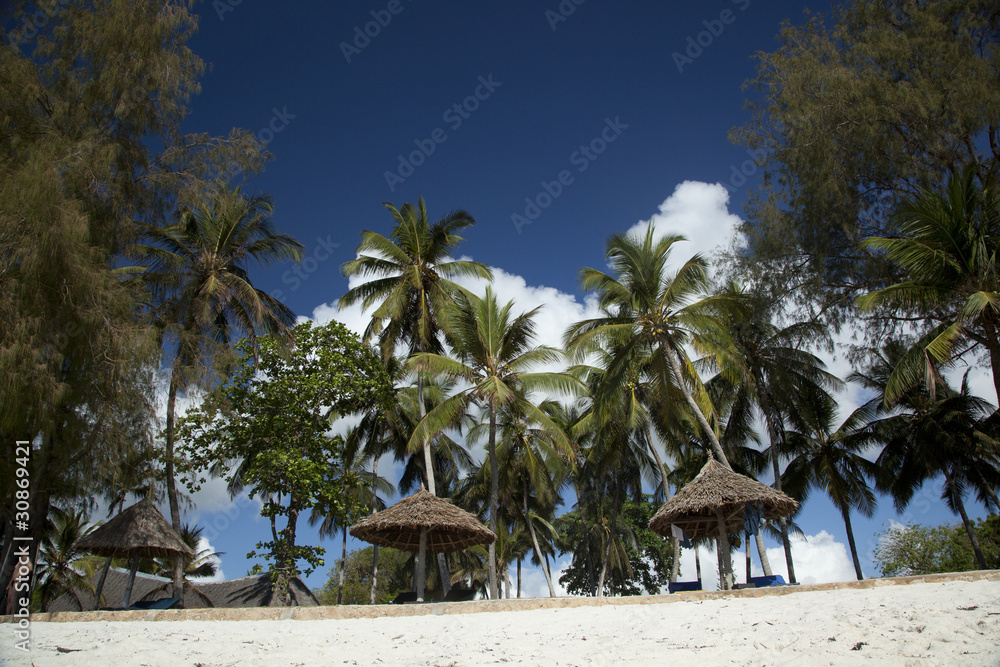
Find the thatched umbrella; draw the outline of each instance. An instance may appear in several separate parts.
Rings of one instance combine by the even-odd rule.
[[[728,578],[733,574],[729,556],[728,534],[743,531],[747,503],[761,508],[765,519],[775,519],[793,514],[798,508],[799,503],[785,494],[748,477],[741,475],[711,459],[695,478],[662,506],[649,523],[650,528],[659,534],[668,537],[672,534],[671,525],[678,525],[692,538],[718,536],[722,550],[726,575],[724,587],[728,588]]]
[[[152,503],[147,499],[143,499],[79,540],[79,548],[92,553],[110,558],[131,556],[131,570],[124,594],[123,607],[129,607],[131,591],[136,576],[140,558],[170,556],[178,553],[189,556],[195,555],[177,534]],[[104,578],[103,576],[94,600],[99,600]]]
[[[349,531],[352,536],[376,544],[418,553],[416,572],[418,598],[422,600],[424,592],[424,563],[418,554],[425,553],[447,553],[479,544],[489,544],[496,540],[495,534],[487,528],[473,515],[455,506],[447,499],[439,498],[422,488],[417,493],[402,499],[392,506],[368,516],[351,527]]]

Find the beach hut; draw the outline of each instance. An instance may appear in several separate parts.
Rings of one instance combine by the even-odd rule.
[[[723,560],[723,589],[731,589],[733,572],[728,535],[743,531],[748,505],[755,511],[758,507],[763,519],[775,519],[793,514],[798,508],[798,502],[785,494],[746,476],[736,473],[711,458],[695,478],[660,508],[649,523],[650,529],[666,537],[672,536],[672,525],[683,529],[689,538],[715,537],[719,539]]]
[[[473,515],[455,506],[447,499],[439,498],[421,488],[417,493],[402,499],[390,507],[370,515],[350,528],[350,535],[371,543],[418,553],[416,572],[417,598],[423,600],[425,567],[424,559],[418,557],[422,552],[431,554],[452,552],[475,545],[493,543],[497,537]]]
[[[79,542],[79,549],[110,558],[115,557],[131,557],[131,572],[124,591],[122,607],[129,607],[132,586],[137,573],[140,558],[168,557],[180,554],[194,557],[193,553],[148,499],[143,499],[84,537]],[[103,576],[95,595],[98,601],[104,580]]]

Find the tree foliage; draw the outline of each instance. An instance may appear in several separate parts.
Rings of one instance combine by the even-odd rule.
[[[389,604],[399,593],[411,591],[413,570],[412,565],[412,555],[390,547],[380,547],[376,588],[375,604]],[[370,604],[374,547],[367,547],[348,554],[346,562],[342,604]],[[317,597],[322,605],[332,605],[337,603],[340,569],[340,561],[330,572],[328,581],[317,593]]]
[[[289,350],[275,337],[259,338],[256,359],[247,340],[239,345],[244,358],[229,381],[208,398],[203,406],[184,417],[181,428],[184,452],[198,472],[213,469],[231,482],[236,479],[263,502],[262,516],[271,519],[272,539],[258,543],[250,558],[260,555],[273,562],[273,571],[283,578],[298,574],[298,560],[307,562],[306,574],[322,564],[323,547],[296,545],[297,521],[300,513],[315,509],[337,517],[340,524],[354,511],[352,497],[344,492],[338,470],[343,451],[343,439],[329,434],[332,419],[368,408],[389,398],[389,383],[379,356],[337,321],[316,328],[308,321],[294,328],[295,347]],[[285,517],[285,527],[277,531],[276,518]],[[194,488],[205,479],[192,480]]]
[[[739,268],[772,285],[777,294],[797,287],[832,322],[842,324],[852,311],[851,297],[860,288],[877,286],[886,276],[883,259],[861,252],[857,244],[865,237],[889,235],[889,220],[900,202],[941,184],[951,170],[963,164],[983,165],[980,176],[1000,157],[1000,57],[1000,13],[992,0],[858,0],[838,6],[829,17],[807,14],[803,25],[783,24],[777,50],[759,55],[758,76],[746,86],[757,95],[747,103],[752,119],[732,132],[732,139],[750,149],[763,170],[763,186],[752,196],[742,230],[750,243]]]
[[[642,501],[628,500],[624,503],[619,519],[618,529],[624,555],[617,567],[609,568],[605,580],[604,595],[657,595],[668,582],[673,560],[673,552],[669,541],[649,529],[648,524],[660,506],[647,495]],[[565,514],[555,522],[560,532],[560,541],[565,546],[574,545],[573,559],[558,580],[571,595],[588,595],[592,593],[587,565],[583,556],[583,551],[574,547],[587,538],[582,532],[587,530],[587,525],[581,519],[579,509]],[[601,550],[594,550],[595,568],[600,569]]]
[[[962,524],[931,526],[908,524],[884,529],[876,535],[877,545],[874,551],[874,565],[882,576],[903,576],[976,570],[978,566],[967,532]],[[993,515],[974,524],[989,569],[1000,569],[1000,517]]]

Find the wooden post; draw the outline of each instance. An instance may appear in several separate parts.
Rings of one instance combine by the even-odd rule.
[[[135,551],[133,554],[131,572],[128,580],[126,584],[122,606],[127,609],[130,603],[130,598],[134,580],[137,574],[140,559],[139,552]]]
[[[427,528],[421,528],[419,548],[416,563],[416,573],[415,573],[417,592],[417,602],[423,602],[425,591],[425,567],[427,540]]]

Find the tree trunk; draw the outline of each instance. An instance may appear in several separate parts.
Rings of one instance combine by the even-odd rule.
[[[852,526],[850,520],[850,512],[849,508],[845,506],[841,511],[845,524],[848,539],[856,574],[858,581],[863,580],[862,570],[853,533]]]
[[[772,571],[766,551],[766,547],[763,540],[762,530],[758,530],[755,536],[756,545],[762,568],[763,574],[766,576],[772,576]]]
[[[421,528],[420,539],[415,568],[415,580],[417,596],[418,601],[423,601],[425,592],[425,578],[426,573],[425,568],[427,537],[427,532],[426,528]]]
[[[679,575],[681,555],[681,547],[680,540],[675,538],[671,538],[673,550],[673,561],[671,567],[671,571],[669,579],[670,582],[676,582]]]
[[[955,505],[958,510],[968,536],[980,570],[985,570],[987,567],[974,527],[967,514],[960,494],[956,492],[952,491],[952,496]],[[947,470],[945,473],[949,488],[954,489],[952,482],[953,477]]]
[[[769,395],[764,387],[763,379],[755,376],[758,389],[758,398],[768,429],[771,441],[770,456],[774,478],[774,487],[778,492],[782,491],[779,455],[778,448],[784,442],[783,435],[783,425],[778,425],[778,418],[771,403]],[[781,517],[779,523],[789,579],[789,583],[794,584],[796,580],[786,517]]]
[[[719,580],[723,590],[731,590],[733,583],[733,570],[731,558],[731,546],[728,537],[728,533],[723,515],[717,511],[716,515],[718,522],[718,541],[721,559],[720,569],[722,570],[722,578]]]
[[[179,388],[178,384],[180,367],[180,361],[176,359],[172,369],[168,393],[166,412],[165,445],[165,477],[172,528],[179,534],[182,528],[179,507],[179,503],[175,477],[174,452],[175,439],[174,428],[176,399]],[[173,559],[173,570],[172,574],[173,596],[181,598],[178,608],[183,608],[183,585],[184,579],[183,558],[180,554],[176,554]]]
[[[751,577],[751,557],[750,534],[746,532],[745,537],[745,559],[746,583],[749,584]]]
[[[699,550],[697,545],[693,545],[694,547],[695,558],[696,574],[696,580],[700,583],[702,580],[701,566],[700,559]]]
[[[372,582],[370,596],[370,604],[374,605],[376,600],[377,583],[378,575],[378,567],[379,545],[374,543],[373,551]],[[372,499],[371,503],[370,514],[375,514],[377,503],[376,485],[378,461],[378,456],[373,457],[372,484]]]
[[[337,601],[336,605],[342,605],[343,591],[345,580],[345,576],[347,552],[346,548],[347,536],[347,529],[346,526],[342,528],[342,554],[341,563],[339,569],[339,575]]]
[[[989,353],[991,368],[997,400],[1000,402],[1000,341],[998,341],[998,335],[997,324],[991,316],[984,318],[984,326],[986,330],[986,346]]]
[[[496,443],[496,412],[494,403],[490,400],[489,407],[489,429],[488,452],[491,469],[491,485],[489,505],[490,519],[490,528],[496,535],[498,527],[497,518],[499,499],[499,481],[495,443]],[[497,578],[497,566],[495,554],[495,541],[489,544],[489,579],[491,599],[499,599],[499,588]]]
[[[526,476],[523,480],[523,503],[524,517],[535,553],[541,564],[541,568],[552,598],[556,597],[554,588],[548,566],[547,561],[543,556],[530,516],[528,505],[528,481]],[[518,562],[520,566],[520,558]]]
[[[94,610],[100,609],[101,604],[101,597],[106,580],[113,558],[112,556],[109,556],[106,561],[101,574],[94,596]],[[81,611],[85,611],[82,607],[81,605]]]
[[[664,499],[669,500],[671,496],[670,491],[666,468],[653,441],[652,435],[647,422],[644,426],[645,435],[650,450],[660,475]],[[670,544],[673,555],[673,560],[669,577],[669,582],[675,582],[679,573],[680,543],[675,537],[666,538]]]
[[[516,569],[517,577],[517,598],[520,599],[521,598],[522,584],[522,558],[519,557],[517,560],[517,565]]]
[[[716,459],[727,468],[732,469],[730,464],[715,433],[701,409],[698,405],[686,384],[678,356],[675,350],[664,344],[660,344],[665,352],[665,356],[678,386],[681,390],[687,403],[710,442],[712,450]]]

